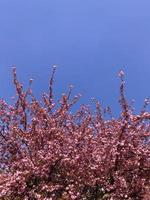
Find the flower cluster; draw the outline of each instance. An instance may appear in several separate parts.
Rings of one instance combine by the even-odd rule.
[[[150,196],[150,124],[150,113],[146,111],[147,100],[144,107],[139,115],[135,115],[131,107],[126,100],[124,93],[124,73],[121,71],[119,75],[121,77],[120,94],[120,102],[122,110],[119,119],[114,119],[113,117],[109,120],[104,119],[101,106],[99,102],[95,101],[96,107],[96,111],[94,115],[88,106],[82,105],[74,114],[70,112],[71,107],[79,100],[79,95],[71,99],[72,86],[69,90],[67,94],[63,94],[57,105],[54,101],[53,92],[53,85],[54,73],[56,68],[54,66],[49,85],[49,94],[42,94],[43,101],[41,102],[36,99],[31,90],[32,80],[30,80],[28,89],[24,92],[22,84],[18,81],[15,68],[13,68],[14,82],[16,89],[17,99],[13,105],[8,105],[4,100],[0,99],[0,200],[108,200],[148,200]]]

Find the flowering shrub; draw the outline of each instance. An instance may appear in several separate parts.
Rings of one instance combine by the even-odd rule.
[[[36,99],[32,92],[31,87],[32,80],[30,80],[28,89],[24,92],[22,84],[18,81],[15,68],[13,68],[13,78],[17,94],[17,99],[14,105],[8,105],[4,100],[0,99],[0,199],[3,200],[108,200],[126,200],[124,199],[133,200],[150,199],[150,126],[149,122],[150,118],[150,113],[146,111],[146,106],[149,102],[148,99],[145,101],[144,108],[139,115],[134,115],[131,106],[129,106],[124,94],[124,74],[121,70],[119,74],[121,80],[120,89],[120,102],[122,109],[119,119],[110,118],[111,120],[104,119],[100,103],[95,100],[96,110],[94,116],[88,106],[82,105],[78,111],[74,114],[70,113],[71,106],[78,101],[79,96],[75,96],[72,100],[70,97],[72,88],[69,89],[68,94],[63,94],[59,102],[59,106],[54,102],[53,91],[53,84],[55,69],[54,67],[49,86],[49,94],[44,93],[42,97],[43,101],[41,102]]]

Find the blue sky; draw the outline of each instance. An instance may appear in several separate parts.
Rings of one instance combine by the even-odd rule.
[[[111,106],[114,114],[119,114],[119,108],[118,102],[119,92],[119,81],[117,74],[120,69],[124,69],[126,74],[126,82],[127,96],[129,100],[136,99],[135,105],[138,111],[143,103],[144,98],[149,97],[150,67],[150,0],[145,0],[87,0],[1,0],[0,5],[0,96],[8,100],[15,94],[11,82],[11,65],[16,64],[19,78],[25,85],[30,78],[34,78],[34,82],[33,86],[36,96],[39,96],[43,90],[46,91],[48,87],[48,82],[50,71],[50,67],[54,64],[58,65],[55,81],[55,94],[58,99],[62,92],[67,91],[68,84],[72,84],[75,86],[73,94],[81,93],[82,97],[79,103],[91,104],[90,98],[94,97],[101,101],[103,106]]]

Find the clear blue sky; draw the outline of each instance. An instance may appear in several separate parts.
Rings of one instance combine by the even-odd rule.
[[[119,81],[117,74],[120,68],[125,69],[126,77],[127,96],[130,100],[134,98],[136,101],[136,108],[139,109],[142,105],[144,98],[150,96],[149,86],[150,78],[150,1],[148,0],[67,0],[0,0],[0,96],[8,99],[15,94],[11,82],[11,65],[16,63],[19,79],[26,84],[29,78],[34,78],[34,88],[36,96],[40,95],[41,91],[47,90],[50,66],[54,64],[58,65],[55,84],[55,94],[58,98],[61,93],[66,91],[69,84],[75,85],[74,94],[79,93],[83,95],[80,102],[90,104],[90,97],[95,97],[101,101],[104,106],[111,106],[115,114],[119,113],[118,97]]]

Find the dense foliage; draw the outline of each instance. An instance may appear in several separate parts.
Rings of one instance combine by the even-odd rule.
[[[136,115],[131,107],[126,100],[124,93],[124,74],[121,70],[119,74],[121,80],[120,89],[120,103],[122,110],[119,118],[104,119],[102,109],[100,103],[95,100],[96,110],[94,115],[87,105],[81,105],[80,109],[74,114],[70,112],[71,106],[78,101],[79,96],[75,96],[72,100],[71,95],[72,88],[70,87],[67,94],[63,94],[58,104],[54,102],[53,91],[53,83],[55,70],[54,66],[49,85],[49,94],[44,93],[42,97],[42,102],[38,101],[33,94],[31,87],[32,80],[30,80],[28,89],[24,92],[22,84],[18,81],[15,68],[13,68],[13,78],[17,94],[17,99],[13,105],[8,105],[4,100],[0,99],[0,199],[3,200],[105,200],[124,200],[126,199],[131,200],[150,199],[150,142],[149,138],[150,134],[150,113],[146,111],[146,105],[149,103],[148,98],[145,102],[144,107],[140,114]],[[110,108],[106,110],[110,113]]]

